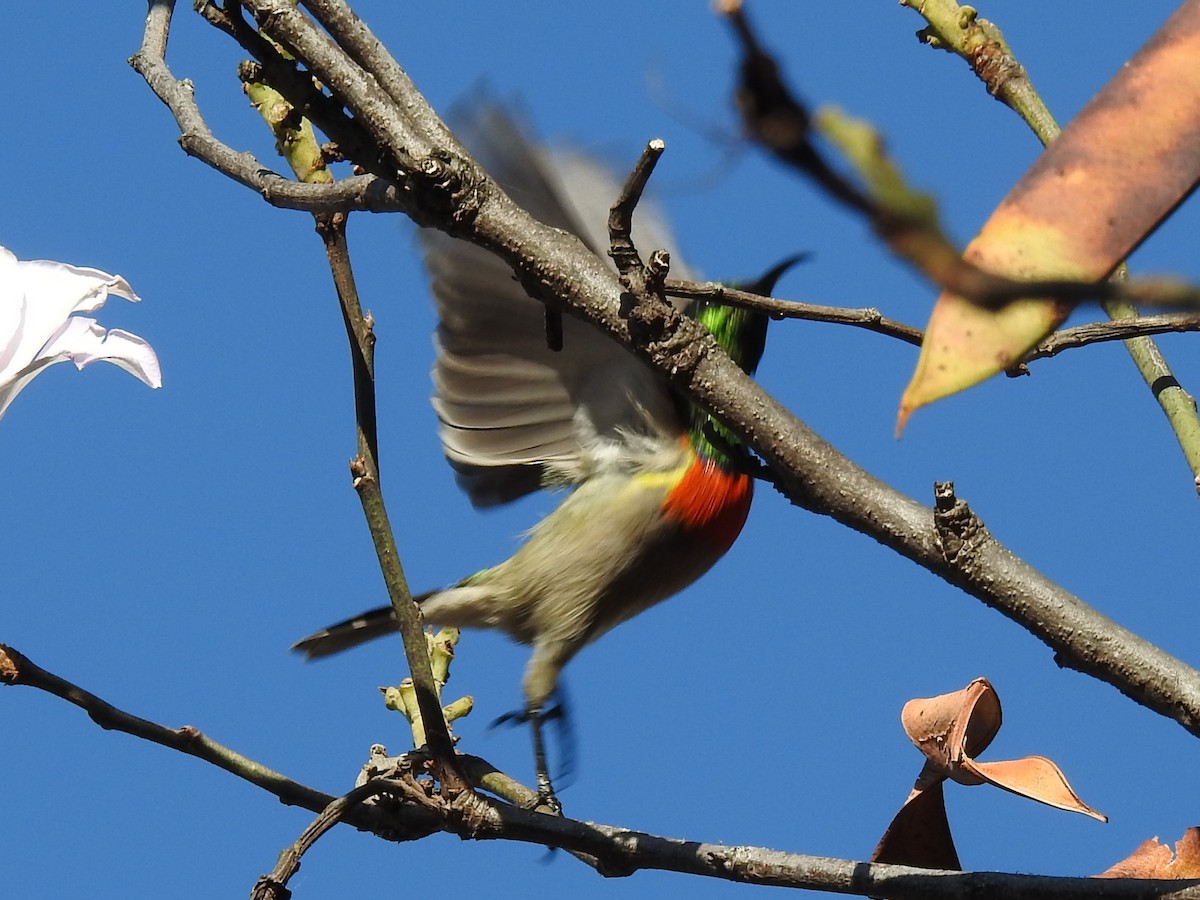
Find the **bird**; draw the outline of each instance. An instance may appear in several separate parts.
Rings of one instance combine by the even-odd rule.
[[[532,649],[523,677],[524,710],[518,716],[532,725],[539,804],[561,812],[546,763],[541,727],[564,666],[583,648],[619,624],[686,588],[711,568],[739,536],[750,509],[754,480],[744,464],[746,452],[734,434],[708,413],[671,391],[662,377],[624,347],[582,320],[563,316],[561,350],[548,346],[545,306],[526,295],[505,263],[478,247],[426,228],[420,238],[438,314],[433,397],[444,453],[473,505],[483,508],[504,504],[541,488],[571,489],[507,560],[416,599],[426,622],[447,626],[497,629]],[[553,152],[531,140],[506,108],[486,104],[461,117],[454,132],[510,197],[543,223],[574,233],[599,257],[606,257],[608,210],[620,187],[604,167],[583,153]],[[753,375],[764,350],[768,317],[759,311],[695,300],[685,311],[703,323],[744,371]],[[292,648],[313,660],[396,631],[394,612],[388,605],[356,616],[303,638]],[[672,248],[667,228],[642,204],[632,236],[639,247]],[[766,295],[796,257],[774,267],[748,289]]]

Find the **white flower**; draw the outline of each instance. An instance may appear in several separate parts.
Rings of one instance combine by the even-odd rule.
[[[14,398],[36,374],[51,364],[70,360],[81,370],[95,360],[106,360],[121,367],[154,389],[162,386],[158,358],[148,343],[138,336],[119,329],[106,330],[93,319],[72,314],[93,312],[103,306],[110,293],[135,302],[140,300],[123,278],[94,269],[43,260],[20,261],[8,250],[0,246],[0,418]]]

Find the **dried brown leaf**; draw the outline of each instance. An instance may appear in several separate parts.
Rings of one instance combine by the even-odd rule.
[[[992,742],[1002,722],[1002,712],[997,693],[985,678],[977,678],[962,690],[931,698],[916,699],[906,703],[901,715],[902,723],[909,737],[926,757],[927,769],[966,785],[988,783],[1033,800],[1062,809],[1088,815],[1101,821],[1108,821],[1078,797],[1056,765],[1046,757],[1034,756],[1009,761],[977,762],[974,758]],[[928,771],[921,776],[929,779]]]
[[[906,703],[901,713],[902,724],[911,740],[925,755],[931,764],[944,775],[966,784],[979,784],[981,779],[962,769],[962,761],[983,751],[990,743],[1003,721],[998,696],[986,678],[974,679],[965,689],[934,697],[915,699]]]
[[[961,866],[950,831],[944,804],[943,779],[938,778],[933,784],[923,789],[915,789],[890,824],[871,856],[871,862],[893,863],[939,869],[960,870]]]
[[[1083,802],[1072,789],[1059,768],[1049,759],[1039,756],[1031,756],[1015,760],[988,762],[965,761],[964,766],[972,770],[985,781],[1016,794],[1066,811],[1077,812],[1104,821],[1108,819]]]
[[[1200,879],[1200,829],[1192,827],[1187,829],[1176,844],[1174,852],[1155,838],[1143,842],[1130,856],[1114,865],[1096,877],[1107,878]]]

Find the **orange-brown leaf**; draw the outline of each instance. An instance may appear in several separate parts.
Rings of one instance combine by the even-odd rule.
[[[938,780],[927,788],[914,790],[888,827],[871,857],[872,862],[892,863],[938,869],[959,870],[961,866],[950,831],[945,809],[942,780]]]
[[[965,761],[964,766],[972,770],[985,781],[1011,792],[1057,808],[1087,815],[1105,823],[1108,819],[1083,802],[1073,790],[1059,768],[1050,760],[1041,756],[1032,756],[1014,760],[987,762]]]
[[[1000,726],[1002,718],[998,695],[986,679],[978,678],[961,690],[931,698],[914,699],[906,703],[901,713],[902,725],[912,741],[925,755],[931,764],[945,775],[966,784],[980,784],[980,779],[963,770],[961,765],[964,758],[972,757],[983,751],[990,743]]]
[[[1104,821],[1108,820],[1080,800],[1056,765],[1044,757],[1029,757],[1017,760],[981,763],[973,758],[990,744],[1003,721],[998,694],[987,680],[979,677],[961,690],[931,698],[915,699],[905,704],[901,714],[902,724],[909,737],[927,759],[907,800],[889,825],[870,859],[874,861],[900,863],[931,868],[956,869],[960,868],[944,807],[943,784],[948,777],[967,785],[988,783],[1028,798],[1069,811],[1082,813]]]
[[[900,717],[906,733],[927,758],[927,769],[965,785],[988,783],[1036,801],[1062,809],[1088,815],[1101,821],[1108,821],[1078,797],[1055,764],[1045,757],[1031,756],[1015,760],[992,762],[977,762],[975,757],[991,743],[1002,722],[1002,713],[998,694],[985,678],[977,678],[962,690],[931,698],[910,700],[903,709]],[[928,780],[931,772],[924,771],[921,778]]]
[[[1114,865],[1096,877],[1105,878],[1132,878],[1183,879],[1200,878],[1200,829],[1193,827],[1186,829],[1182,837],[1175,845],[1175,853],[1155,838],[1143,842],[1130,856]]]

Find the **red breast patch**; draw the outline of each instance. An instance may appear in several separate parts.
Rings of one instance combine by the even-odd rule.
[[[668,518],[681,521],[687,530],[698,532],[722,552],[728,549],[740,533],[747,517],[753,493],[753,479],[746,474],[726,471],[712,461],[697,456],[665,499],[662,510]]]

